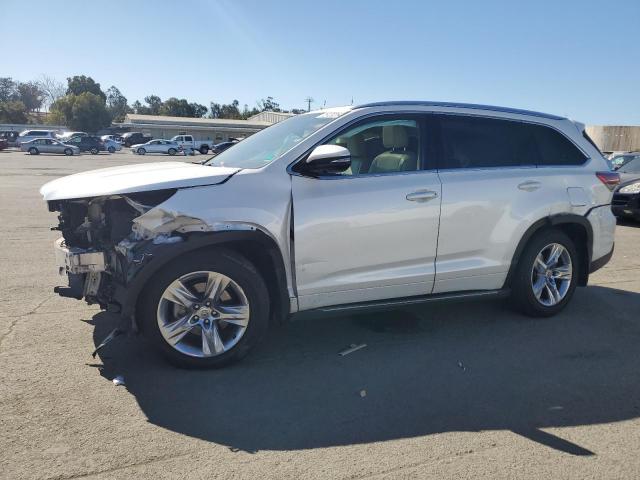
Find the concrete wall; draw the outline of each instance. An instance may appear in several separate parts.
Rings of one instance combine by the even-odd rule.
[[[591,125],[586,127],[587,133],[601,150],[609,152],[614,151],[640,151],[640,126],[607,126]]]

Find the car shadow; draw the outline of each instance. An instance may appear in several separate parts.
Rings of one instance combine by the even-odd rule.
[[[576,455],[591,455],[597,453],[542,430],[548,427],[578,426],[626,420],[640,416],[640,315],[640,294],[602,287],[579,288],[569,308],[552,319],[530,319],[511,312],[501,301],[426,306],[366,315],[302,319],[272,330],[265,342],[239,364],[221,370],[191,371],[170,367],[138,337],[129,336],[111,343],[101,353],[102,375],[109,379],[120,374],[150,422],[163,428],[244,451],[305,449],[382,441],[455,431],[508,430],[554,449]],[[112,314],[100,313],[93,318],[97,345],[118,321]],[[352,344],[367,343],[367,347],[342,357],[338,352]]]

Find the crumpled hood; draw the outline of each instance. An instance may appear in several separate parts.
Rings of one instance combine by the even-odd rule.
[[[40,192],[46,201],[93,197],[167,189],[217,184],[221,183],[240,170],[236,168],[215,167],[181,162],[159,162],[113,167],[89,171],[66,176],[49,182],[41,187]]]

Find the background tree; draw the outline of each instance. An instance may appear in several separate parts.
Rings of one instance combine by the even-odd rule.
[[[11,77],[0,77],[0,102],[6,102],[10,100],[16,100],[16,89],[17,85],[16,84]]]
[[[24,83],[18,83],[17,88],[17,94],[18,98],[24,105],[28,112],[33,112],[40,109],[43,103],[44,94],[36,82],[28,82]]]
[[[147,114],[154,115],[160,115],[161,110],[163,105],[163,103],[160,97],[155,95],[151,95],[144,98],[145,103],[148,105],[147,110],[148,108]]]
[[[80,95],[83,93],[91,93],[98,96],[105,102],[106,100],[106,94],[100,89],[100,84],[96,82],[90,77],[82,75],[80,76],[75,76],[67,78],[68,87],[67,88],[66,94]]]
[[[124,119],[126,114],[132,110],[128,105],[126,97],[123,95],[117,87],[111,86],[106,93],[106,107],[113,121],[122,122]]]
[[[232,104],[222,104],[211,102],[210,107],[210,112],[209,118],[241,119],[243,118],[243,116],[239,109],[239,100],[233,100]]]
[[[89,92],[85,92],[78,95],[74,94],[69,94],[59,99],[51,106],[50,113],[50,122],[64,124],[74,130],[79,130],[93,133],[111,124],[111,117],[101,96]]]
[[[20,100],[10,100],[8,101],[0,101],[0,123],[14,123],[23,124],[28,122],[28,118],[26,114],[26,107]]]
[[[39,88],[43,94],[43,106],[48,109],[54,102],[65,95],[66,89],[63,83],[52,77],[42,75],[40,79],[37,82]]]

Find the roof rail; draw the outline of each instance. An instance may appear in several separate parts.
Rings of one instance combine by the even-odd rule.
[[[356,106],[356,108],[392,106],[428,106],[484,110],[506,113],[518,114],[538,117],[555,120],[562,120],[566,119],[565,117],[528,110],[504,107],[476,104],[450,102],[432,101],[388,101],[384,102],[377,102],[364,104]]]

